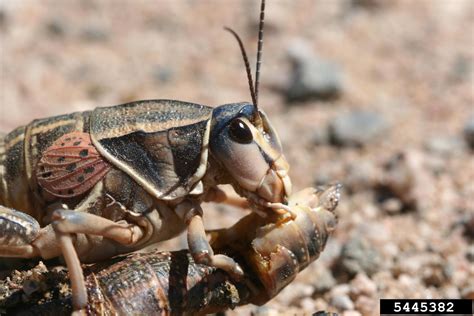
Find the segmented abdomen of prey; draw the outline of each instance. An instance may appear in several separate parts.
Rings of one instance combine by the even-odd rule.
[[[292,210],[297,214],[296,219],[287,222],[274,227],[273,226],[261,228],[257,231],[257,237],[253,240],[252,245],[255,255],[259,259],[254,261],[261,281],[266,289],[266,293],[261,298],[263,302],[274,296],[293,280],[300,271],[317,259],[322,251],[323,251],[330,233],[334,230],[337,220],[335,214],[325,209],[320,209],[314,210],[308,207],[295,206]],[[258,300],[254,302],[259,304]]]
[[[170,253],[153,251],[145,253],[136,253],[123,260],[118,258],[119,262],[112,265],[106,262],[90,267],[91,272],[86,279],[86,284],[89,294],[88,314],[102,314],[104,310],[111,311],[111,314],[128,315],[162,315],[205,314],[207,306],[212,306],[216,302],[226,302],[230,307],[235,296],[230,295],[224,273],[216,272],[214,267],[195,264],[190,254],[185,251],[181,251]],[[224,298],[220,298],[217,294],[221,294]]]
[[[64,198],[70,198],[78,196],[88,191],[99,181],[104,177],[111,167],[109,163],[104,160],[92,144],[90,134],[82,132],[72,132],[62,136],[43,152],[42,156],[37,168],[36,175],[39,185],[46,191],[55,197]]]

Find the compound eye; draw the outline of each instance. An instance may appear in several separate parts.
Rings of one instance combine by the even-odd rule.
[[[232,121],[229,127],[229,134],[232,139],[237,142],[243,144],[248,144],[252,142],[253,140],[253,136],[251,131],[249,127],[242,120],[237,118]]]

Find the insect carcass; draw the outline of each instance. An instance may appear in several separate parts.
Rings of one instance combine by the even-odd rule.
[[[90,315],[190,315],[213,313],[249,303],[261,305],[274,297],[297,276],[300,271],[317,259],[325,247],[327,239],[335,228],[338,219],[334,212],[339,200],[340,185],[333,185],[323,189],[308,188],[297,193],[290,197],[289,206],[297,216],[294,220],[288,215],[272,214],[264,218],[252,213],[243,218],[231,228],[211,231],[211,244],[217,253],[226,253],[233,257],[245,270],[244,278],[235,278],[222,270],[198,264],[186,250],[175,252],[165,252],[153,251],[145,253],[137,253],[95,264],[86,268],[86,285],[88,293],[88,303],[85,312]],[[68,295],[60,295],[58,287],[44,289],[50,298],[46,299],[41,295],[27,295],[30,306],[26,307],[22,304],[20,311],[17,306],[0,301],[0,306],[12,313],[26,311],[36,314],[52,313],[56,315],[69,313]],[[58,279],[54,271],[44,275],[41,283],[47,283],[48,278]],[[20,290],[16,295],[22,295]]]
[[[241,206],[252,205],[253,209],[262,214],[269,209],[280,211],[288,208],[285,204],[291,192],[291,183],[288,174],[288,164],[284,157],[278,136],[264,112],[258,109],[258,79],[262,43],[264,2],[262,0],[256,78],[254,86],[243,44],[236,33],[229,29],[239,42],[246,66],[253,103],[232,103],[213,108],[207,106],[174,100],[152,100],[140,101],[33,121],[29,125],[18,128],[0,139],[0,257],[36,257],[51,258],[62,254],[67,264],[72,284],[74,307],[79,310],[86,305],[86,292],[79,259],[84,262],[92,262],[142,248],[153,243],[171,238],[187,228],[189,249],[195,261],[222,269],[234,275],[242,276],[243,270],[234,260],[223,254],[214,254],[205,236],[200,205],[202,201],[235,202],[216,187],[220,184],[231,184],[238,193],[247,199]]]

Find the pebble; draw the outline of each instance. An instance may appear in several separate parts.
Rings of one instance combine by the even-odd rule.
[[[465,299],[469,299],[474,300],[474,285],[471,285],[461,290],[461,297]]]
[[[448,298],[457,298],[461,296],[459,289],[455,286],[449,285],[442,289],[442,293],[443,297]]]
[[[278,316],[279,314],[278,310],[275,309],[270,307],[264,306],[259,306],[255,308],[251,313],[252,316]]]
[[[336,281],[332,274],[330,270],[324,267],[315,272],[314,277],[314,282],[312,282],[314,288],[314,292],[318,294],[324,293],[330,290],[336,285]]]
[[[350,240],[343,246],[340,258],[339,259],[338,267],[342,270],[341,272],[348,275],[350,279],[357,274],[362,272],[370,276],[379,270],[382,265],[380,253],[365,239],[360,237],[355,237]]]
[[[290,75],[290,81],[286,90],[286,98],[288,102],[300,102],[310,100],[329,100],[339,97],[344,89],[343,74],[339,66],[334,63],[318,57],[313,54],[311,49],[306,42],[296,41],[287,52],[292,65],[292,71]]]
[[[353,7],[366,9],[371,10],[378,9],[382,7],[388,3],[388,1],[378,0],[353,0],[350,2]]]
[[[324,145],[328,144],[330,139],[328,130],[327,128],[315,127],[312,132],[312,136],[311,138],[312,144],[313,144],[317,146]]]
[[[316,310],[316,303],[314,299],[310,297],[305,297],[300,301],[299,306],[303,309],[308,311],[312,311]]]
[[[377,287],[375,283],[363,273],[359,273],[351,282],[351,295],[356,296],[356,297],[362,295],[371,296],[375,294],[377,290]]]
[[[463,233],[467,240],[472,242],[474,239],[474,214],[470,213],[472,214],[465,214],[461,217],[459,221],[458,221],[460,226],[462,227]]]
[[[473,150],[474,150],[474,116],[471,116],[467,121],[464,126],[463,135],[464,133],[464,138],[469,147]]]
[[[80,33],[80,38],[88,42],[102,42],[108,40],[109,37],[109,33],[104,29],[100,27],[96,26],[86,26]]]
[[[425,144],[425,148],[431,153],[446,157],[449,156],[458,154],[464,150],[464,143],[460,139],[456,137],[444,136],[440,136],[438,137],[434,137],[428,140]]]
[[[379,298],[377,297],[370,297],[362,295],[358,297],[355,301],[355,309],[360,312],[364,315],[373,315],[375,311],[379,311]]]
[[[349,165],[346,172],[347,175],[344,180],[344,187],[350,192],[358,192],[372,188],[375,186],[376,177],[378,171],[373,162],[367,161],[361,160],[363,161],[358,161]]]
[[[361,316],[362,314],[360,312],[353,310],[347,310],[342,313],[342,316]]]
[[[333,296],[331,299],[331,305],[335,307],[340,310],[353,310],[354,308],[354,304],[348,295],[336,295],[338,296]]]
[[[474,245],[470,245],[467,250],[466,253],[466,258],[469,262],[474,263]]]
[[[306,284],[302,283],[293,283],[292,286],[285,288],[278,297],[278,300],[284,304],[286,306],[294,305],[299,300],[304,297],[308,297],[312,295],[314,291],[313,286],[311,285]]]
[[[385,135],[389,126],[383,117],[378,113],[367,111],[353,111],[353,112],[342,114],[336,117],[329,125],[329,130],[331,141],[334,144],[340,146],[353,146],[360,147],[376,141]]]
[[[311,316],[339,316],[337,315],[339,314],[328,311],[324,310],[320,310],[318,311]]]
[[[157,64],[152,71],[152,76],[154,80],[158,83],[162,84],[170,82],[173,78],[174,74],[174,72],[172,68],[167,66],[158,65]]]
[[[388,214],[396,214],[401,212],[403,208],[403,204],[402,201],[397,198],[393,197],[390,197],[383,201],[381,205],[382,210]]]
[[[47,34],[53,37],[63,37],[67,32],[67,28],[65,22],[62,20],[56,19],[54,19],[48,22],[47,22],[45,27],[46,29]]]
[[[455,59],[452,64],[452,68],[448,78],[453,83],[461,83],[469,80],[470,79],[473,72],[473,64],[469,57],[462,55],[458,55]]]

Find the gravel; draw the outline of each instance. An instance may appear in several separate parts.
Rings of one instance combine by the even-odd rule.
[[[377,249],[367,240],[362,237],[357,236],[352,238],[343,246],[338,265],[339,273],[345,275],[351,278],[357,274],[363,272],[370,276],[382,268],[382,264],[381,257]]]
[[[363,146],[371,143],[385,136],[388,129],[388,125],[383,116],[377,113],[366,111],[355,111],[346,114],[342,114],[336,117],[329,125],[329,130],[332,143],[341,146]]]
[[[463,135],[464,133],[464,138],[469,147],[474,150],[474,116],[471,116],[466,122],[464,126]]]
[[[470,29],[474,29],[473,1],[424,1],[342,0],[326,1],[267,1],[266,20],[275,27],[266,29],[259,100],[282,139],[295,191],[312,185],[340,181],[346,186],[338,211],[339,225],[318,261],[308,267],[279,295],[263,307],[245,306],[226,312],[228,316],[245,314],[300,315],[326,310],[344,315],[378,315],[377,298],[474,297],[473,279],[474,201],[474,123],[472,82],[474,58]],[[159,10],[153,1],[69,1],[47,0],[40,3],[32,1],[5,1],[0,4],[0,86],[0,134],[39,118],[143,99],[176,99],[214,106],[251,99],[237,44],[220,29],[227,24],[240,33],[247,49],[252,68],[255,60],[257,5],[252,1],[161,1]],[[244,214],[240,209],[204,204],[205,222],[211,229],[229,226]],[[354,309],[344,311],[333,306],[333,289],[345,289],[339,295],[350,298]],[[22,269],[25,261],[1,259],[0,269]],[[180,240],[170,240],[158,246],[170,251],[187,245],[182,235]],[[4,285],[9,274],[0,270],[0,296]],[[273,78],[286,89],[272,90]],[[304,102],[304,106],[287,106],[290,99],[295,104]],[[341,307],[348,308],[347,299],[342,298]],[[285,296],[293,292],[299,294],[290,299]],[[296,37],[303,46],[293,45]],[[361,120],[353,113],[364,113]],[[336,139],[337,146],[327,146]],[[287,47],[297,49],[288,54]]]
[[[343,73],[339,66],[333,62],[321,58],[313,54],[308,43],[299,42],[295,42],[288,51],[288,56],[291,62],[292,67],[289,83],[286,92],[286,98],[288,102],[301,102],[311,100],[328,100],[337,98],[342,94],[344,87]]]

